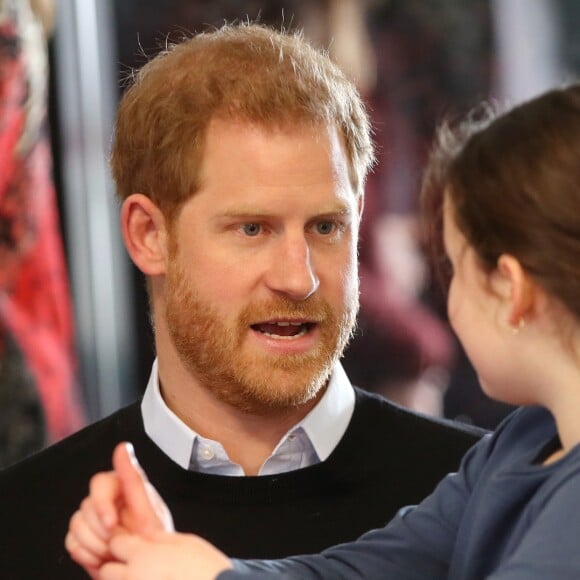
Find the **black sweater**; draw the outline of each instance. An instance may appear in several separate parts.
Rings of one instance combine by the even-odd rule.
[[[331,545],[353,539],[371,528],[384,525],[401,506],[417,502],[429,493],[442,476],[456,468],[463,453],[481,436],[479,431],[420,416],[398,407],[378,397],[357,390],[355,410],[345,435],[327,460],[317,465],[284,474],[255,477],[227,477],[188,472],[171,461],[145,434],[138,403],[127,407],[0,474],[0,496],[2,500],[2,528],[0,540],[0,576],[3,580],[87,578],[67,556],[63,544],[70,517],[88,491],[88,481],[95,472],[111,469],[111,452],[118,441],[132,441],[141,464],[173,513],[177,531],[197,532],[233,557],[275,558],[300,553],[315,552]]]

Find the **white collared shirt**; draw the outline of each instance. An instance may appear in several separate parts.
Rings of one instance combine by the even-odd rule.
[[[354,391],[341,365],[337,363],[333,370],[327,390],[315,407],[297,424],[284,435],[270,456],[263,464],[258,475],[267,475],[281,473],[309,466],[327,459],[345,433],[353,413],[355,400]],[[147,387],[142,401],[141,408],[146,433],[167,456],[183,468],[217,475],[240,476],[245,475],[240,465],[231,461],[222,445],[218,442],[201,436],[191,429],[170,410],[165,403],[160,393],[157,360],[155,360]]]

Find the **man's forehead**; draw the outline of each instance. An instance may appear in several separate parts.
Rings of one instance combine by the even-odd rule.
[[[247,170],[253,173],[263,168],[267,171],[271,169],[271,162],[290,163],[306,151],[306,158],[302,158],[297,173],[305,173],[309,171],[330,169],[335,177],[343,178],[348,173],[349,165],[343,138],[335,127],[321,123],[317,125],[307,124],[300,124],[292,126],[271,126],[267,124],[236,119],[225,119],[217,117],[211,120],[205,133],[205,141],[201,160],[202,170],[220,157],[226,156],[227,163],[223,163],[224,159],[219,160],[224,164],[219,167],[219,173],[223,174],[242,160],[246,163],[235,169],[243,174]]]

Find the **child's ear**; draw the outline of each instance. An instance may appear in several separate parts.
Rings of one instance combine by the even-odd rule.
[[[497,267],[492,277],[492,283],[494,290],[501,298],[507,307],[507,322],[510,326],[517,327],[534,309],[534,305],[536,290],[536,284],[532,278],[528,275],[516,258],[508,254],[502,254],[497,261]]]
[[[121,208],[121,229],[126,248],[133,262],[145,275],[152,276],[165,273],[166,267],[167,245],[167,232],[165,219],[159,207],[149,198],[143,194],[135,193],[126,198]]]

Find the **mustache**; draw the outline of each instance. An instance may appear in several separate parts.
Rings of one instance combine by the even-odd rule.
[[[244,326],[276,319],[292,318],[303,319],[307,321],[320,323],[325,321],[334,317],[332,310],[326,302],[316,297],[312,297],[300,302],[296,302],[284,297],[279,297],[251,304],[244,308],[239,317],[240,323]]]

